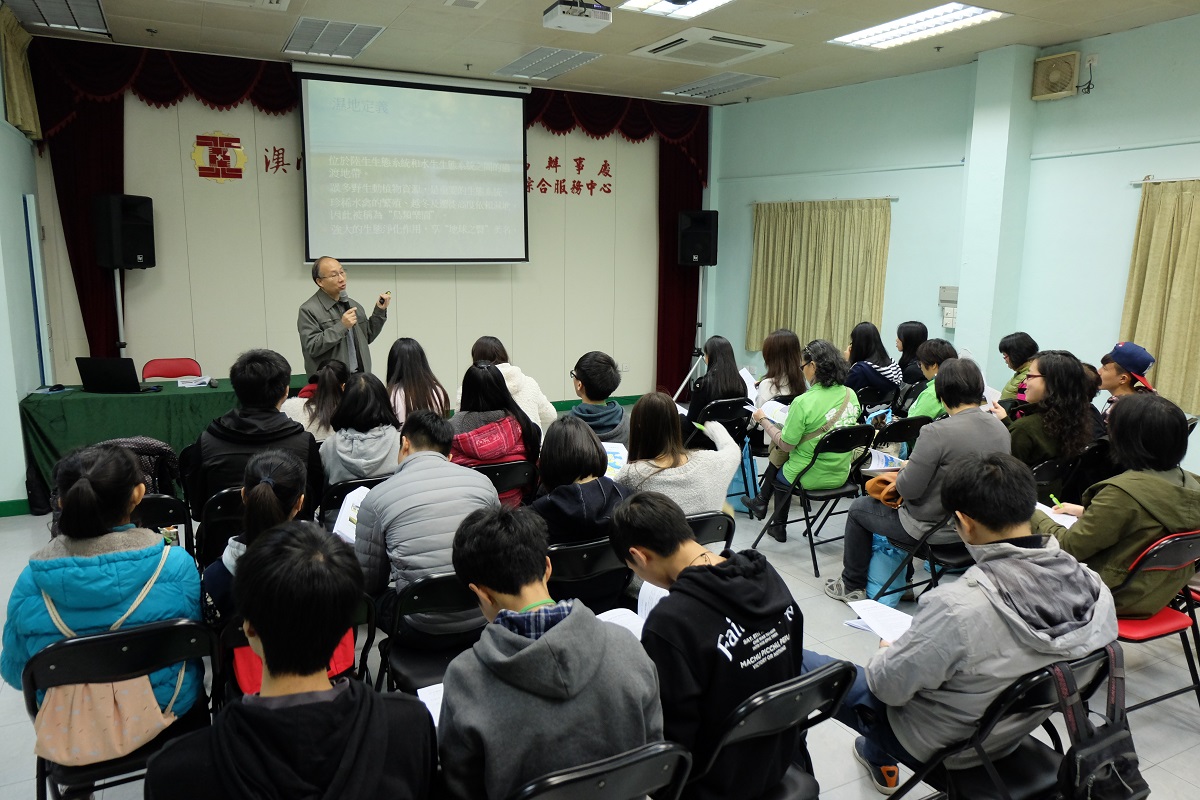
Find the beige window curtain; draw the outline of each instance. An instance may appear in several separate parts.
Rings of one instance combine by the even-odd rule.
[[[6,116],[8,122],[31,139],[40,140],[42,136],[35,100],[31,74],[27,57],[27,50],[32,38],[21,26],[15,15],[8,6],[0,6],[0,67],[3,71],[3,82]]]
[[[1144,184],[1121,324],[1121,338],[1144,346],[1157,360],[1148,377],[1158,391],[1190,413],[1200,412],[1200,327],[1197,323],[1196,309],[1200,308],[1200,180]]]
[[[881,320],[890,231],[890,200],[870,199],[756,204],[754,210],[753,254],[746,342],[746,350],[760,350],[763,339],[775,329],[783,327],[793,329],[803,342],[824,338],[844,347],[854,325],[864,320]]]

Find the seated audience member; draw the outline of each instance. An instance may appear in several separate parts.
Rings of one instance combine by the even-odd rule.
[[[477,611],[448,614],[431,614],[403,618],[397,630],[392,629],[398,595],[411,582],[425,575],[450,572],[453,536],[461,520],[474,511],[499,505],[495,487],[483,474],[449,460],[453,431],[449,422],[436,412],[421,409],[408,416],[401,434],[400,462],[394,475],[369,491],[357,513],[354,547],[364,573],[366,592],[376,599],[378,624],[407,648],[450,646],[462,640],[472,640],[484,621]],[[462,634],[461,640],[444,637]]]
[[[704,433],[716,444],[717,450],[688,450],[684,448],[676,405],[668,395],[660,392],[644,394],[633,407],[630,418],[630,442],[627,462],[616,475],[615,481],[635,491],[656,491],[668,495],[690,515],[723,509],[729,484],[740,463],[741,451],[724,427],[716,422],[704,423]]]
[[[740,376],[732,346],[726,338],[721,336],[712,336],[704,343],[703,356],[706,366],[706,374],[693,383],[686,418],[679,421],[684,427],[684,439],[690,435],[693,426],[687,424],[699,421],[701,413],[708,404],[717,400],[743,398],[747,396],[746,384]]]
[[[1094,402],[1102,386],[1102,379],[1097,368],[1092,364],[1085,362],[1081,362],[1085,377],[1084,396],[1088,403],[1088,410],[1093,426],[1093,439],[1099,439],[1107,434],[1106,424],[1100,410],[1095,407]]]
[[[921,344],[928,340],[928,330],[924,323],[917,321],[907,321],[898,326],[896,334],[896,349],[902,354],[898,362],[902,372],[903,383],[914,385],[926,381],[920,367],[920,363],[917,359],[917,350]]]
[[[887,355],[879,332],[875,325],[869,322],[861,322],[855,326],[851,333],[850,344],[846,350],[845,355],[850,366],[845,385],[856,392],[861,389],[870,388],[884,393],[893,392],[898,389],[902,381],[902,368]],[[868,414],[887,406],[883,404],[866,408],[864,412]]]
[[[1024,386],[1027,374],[1031,371],[1032,359],[1039,349],[1035,340],[1026,332],[1017,332],[1004,336],[1000,341],[998,349],[1006,365],[1015,373],[1006,383],[1001,392],[1000,401],[1013,400],[1020,402],[1026,402]]]
[[[1036,484],[1030,469],[1009,454],[966,455],[948,466],[941,493],[942,506],[955,513],[958,532],[977,562],[961,578],[924,591],[909,630],[889,645],[887,641],[859,673],[836,717],[862,734],[854,743],[854,757],[865,766],[879,792],[890,795],[898,785],[897,759],[914,768],[945,746],[966,740],[992,702],[1019,677],[1059,661],[1080,658],[1112,642],[1118,634],[1112,596],[1098,576],[1059,548],[1054,538],[1032,535],[1029,520],[1036,504]],[[1029,729],[999,727],[987,738],[987,752],[997,756],[1009,753]],[[809,672],[835,659],[805,650],[804,669]]]
[[[325,670],[332,653],[353,621],[362,590],[362,576],[349,546],[310,523],[290,522],[265,532],[240,561],[233,589],[250,647],[264,662],[261,692],[224,706],[210,727],[176,740],[149,761],[145,783],[145,797],[175,800],[274,798],[340,798],[346,800],[432,797],[436,783],[436,740],[430,713],[417,698],[400,693],[379,694],[359,680],[343,678],[331,684]]]
[[[761,408],[765,403],[778,397],[794,397],[802,394],[806,388],[803,372],[802,347],[796,333],[787,329],[778,329],[770,334],[764,339],[761,350],[766,370],[763,378],[756,385],[755,407]]]
[[[1149,352],[1137,344],[1130,342],[1120,342],[1114,346],[1112,350],[1102,358],[1099,373],[1101,380],[1101,389],[1109,392],[1110,396],[1101,413],[1106,424],[1115,405],[1121,398],[1135,394],[1156,391],[1145,376],[1155,361]]]
[[[758,550],[726,551],[719,556],[697,543],[680,507],[664,495],[644,491],[621,503],[614,514],[612,545],[617,554],[643,581],[670,591],[651,611],[643,627],[642,644],[659,671],[664,737],[685,746],[693,754],[694,764],[703,764],[715,749],[729,715],[754,693],[801,674],[803,616],[782,578]],[[690,800],[761,796],[779,783],[803,742],[796,730],[726,748],[707,776],[682,795]]]
[[[1094,569],[1112,590],[1122,584],[1134,559],[1155,541],[1168,534],[1200,530],[1200,479],[1179,467],[1187,451],[1187,418],[1179,407],[1158,395],[1136,394],[1123,399],[1110,413],[1108,430],[1113,457],[1127,471],[1092,486],[1083,495],[1083,505],[1063,504],[1058,510],[1080,517],[1070,528],[1056,524],[1040,510],[1034,513],[1033,524],[1036,531],[1053,535],[1064,550]],[[1124,617],[1145,618],[1158,612],[1169,603],[1191,576],[1192,569],[1171,572],[1143,571],[1133,582],[1115,595],[1117,612]]]
[[[763,492],[750,508],[764,517],[770,497],[765,494],[770,490],[784,520],[791,501],[791,484],[812,459],[817,443],[822,436],[831,430],[856,424],[860,413],[860,405],[854,392],[844,385],[850,368],[841,353],[827,340],[813,340],[804,349],[804,375],[809,384],[808,390],[790,405],[787,418],[782,429],[769,420],[761,409],[754,411],[753,419],[761,424],[769,439],[783,455],[778,464],[773,461],[764,472],[762,483]],[[800,481],[805,489],[823,489],[840,487],[846,482],[852,458],[851,453],[830,453],[821,455]],[[786,542],[786,524],[768,526],[767,532],[778,541]]]
[[[998,403],[992,404],[992,411],[1009,429],[1012,439],[1011,454],[1033,468],[1051,459],[1074,458],[1095,438],[1096,432],[1087,395],[1087,379],[1080,361],[1067,351],[1041,351],[1034,356],[1025,380],[1028,405],[1022,407],[1020,419],[1012,420]],[[1040,492],[1042,502],[1052,502],[1050,495],[1061,491],[1061,480],[1052,480]]]
[[[232,589],[238,561],[259,535],[268,529],[295,518],[303,504],[306,476],[304,465],[289,452],[270,450],[255,454],[247,463],[241,493],[244,506],[242,533],[229,539],[221,558],[211,564],[204,570],[202,580],[204,620],[212,627],[221,628],[234,614],[234,606]]]
[[[61,506],[60,534],[33,555],[17,579],[9,599],[3,633],[0,672],[6,682],[20,693],[23,669],[30,658],[45,647],[68,636],[80,636],[176,618],[200,619],[198,575],[192,558],[183,547],[167,547],[161,534],[135,526],[130,520],[145,493],[144,475],[137,459],[128,449],[98,444],[70,453],[55,465],[54,478]],[[198,714],[206,715],[201,661],[187,664],[181,682],[179,665],[159,669],[149,676],[159,706],[181,716],[196,706]]]
[[[948,513],[941,503],[941,487],[949,465],[961,456],[1010,452],[1011,438],[1003,424],[980,407],[984,390],[984,379],[977,364],[970,360],[953,358],[941,363],[936,384],[937,400],[948,409],[949,416],[922,427],[917,438],[919,445],[897,474],[896,487],[903,500],[899,508],[893,508],[872,497],[860,497],[851,504],[845,527],[842,577],[827,579],[824,589],[827,596],[847,602],[865,599],[868,571],[872,555],[873,533],[885,536],[902,549],[911,551],[918,540],[932,528],[945,521],[946,525],[932,535],[930,543],[941,544],[959,541],[952,520],[946,521]]]
[[[330,485],[350,480],[389,475],[395,470],[400,447],[399,425],[382,382],[371,373],[354,373],[348,380],[343,397],[331,421],[335,433],[321,445],[320,454],[326,481]]]
[[[947,409],[937,400],[935,386],[937,374],[941,364],[948,359],[958,357],[957,352],[951,343],[946,340],[938,338],[928,340],[917,348],[917,360],[927,383],[908,410],[907,417],[926,416],[933,419],[946,415]]]
[[[472,345],[471,358],[473,363],[484,362],[494,364],[504,377],[504,381],[515,402],[539,429],[542,436],[557,417],[557,412],[552,404],[542,391],[536,380],[524,374],[522,370],[509,362],[509,355],[500,340],[492,336],[482,336]],[[464,410],[461,405],[464,387],[460,386],[459,393],[459,410]]]
[[[608,458],[598,437],[582,418],[567,415],[551,425],[542,445],[538,472],[545,493],[529,506],[545,520],[551,545],[566,543],[594,541],[609,537],[613,507],[633,493],[631,489],[607,477]]]
[[[552,601],[546,586],[550,574],[545,523],[532,510],[503,508],[475,511],[463,521],[454,537],[453,557],[455,574],[477,597],[488,624],[476,646],[455,658],[446,670],[438,736],[442,769],[448,796],[460,800],[505,800],[524,784],[547,773],[601,759],[662,739],[663,725],[656,668],[628,630],[600,620],[579,600]]]
[[[429,410],[445,415],[449,405],[448,393],[433,373],[424,350],[416,340],[408,337],[401,337],[394,342],[388,354],[387,389],[389,398],[398,420],[402,424],[409,413],[419,410]]]
[[[469,467],[522,461],[537,462],[540,451],[541,433],[536,425],[515,401],[507,387],[502,374],[495,365],[481,361],[468,368],[463,378],[461,408],[450,420],[454,435],[451,448],[451,457],[455,463]],[[500,497],[502,504],[517,506],[532,493],[534,486],[524,489],[519,488],[505,491]]]
[[[297,397],[290,397],[285,400],[280,410],[290,418],[299,423],[310,433],[319,444],[332,435],[331,421],[343,393],[343,388],[349,377],[349,372],[344,363],[334,360],[328,360],[322,362],[308,384]]]
[[[271,449],[281,449],[292,453],[305,464],[307,473],[306,500],[300,516],[308,520],[320,498],[324,479],[319,450],[312,434],[278,410],[289,393],[290,366],[284,357],[272,350],[256,349],[241,354],[230,369],[230,380],[239,406],[212,422],[181,458],[181,467],[193,518],[200,521],[205,503],[219,491],[240,485],[247,461],[256,452]]]
[[[570,410],[569,414],[584,420],[602,442],[617,442],[627,445],[629,433],[627,416],[622,406],[610,398],[620,384],[620,374],[617,363],[611,356],[599,351],[590,351],[579,358],[571,374],[576,394],[582,402]],[[548,430],[542,433],[548,436]]]

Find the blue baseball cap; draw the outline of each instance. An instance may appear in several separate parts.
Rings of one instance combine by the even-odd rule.
[[[1132,342],[1118,342],[1108,355],[1110,359],[1148,389],[1154,391],[1153,387],[1144,375],[1155,362],[1154,357],[1144,348]]]

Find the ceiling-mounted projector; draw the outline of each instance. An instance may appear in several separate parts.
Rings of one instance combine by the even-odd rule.
[[[582,33],[595,33],[610,25],[612,20],[612,13],[609,7],[596,3],[583,2],[583,0],[558,0],[543,13],[543,27]]]

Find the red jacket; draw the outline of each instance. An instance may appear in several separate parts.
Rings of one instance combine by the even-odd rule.
[[[519,422],[513,416],[507,416],[500,420],[454,436],[451,447],[451,459],[453,463],[469,467],[522,461],[526,459],[526,451]],[[521,489],[513,489],[499,494],[501,504],[513,507],[520,505],[523,493]]]

